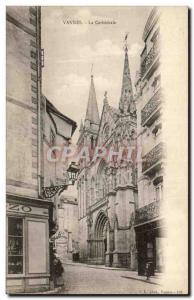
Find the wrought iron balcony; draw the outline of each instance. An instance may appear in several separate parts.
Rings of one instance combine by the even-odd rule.
[[[152,116],[153,112],[157,110],[161,103],[161,89],[160,89],[156,91],[156,92],[147,103],[141,111],[141,124],[144,126],[147,121],[149,120],[150,116]]]
[[[143,157],[142,166],[142,171],[143,173],[149,169],[153,166],[163,158],[163,149],[164,151],[163,143],[161,142],[156,146],[149,152]]]
[[[138,224],[143,223],[158,217],[160,216],[160,210],[161,202],[159,201],[155,201],[151,203],[136,210],[135,215],[135,224]]]
[[[153,44],[153,46],[145,57],[142,63],[141,64],[141,76],[143,77],[148,70],[151,66],[155,60],[159,53],[158,46],[156,43],[154,46]]]

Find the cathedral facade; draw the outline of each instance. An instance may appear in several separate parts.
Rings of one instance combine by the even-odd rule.
[[[117,109],[110,106],[108,102],[107,92],[105,92],[103,107],[101,117],[99,115],[94,83],[94,79],[92,74],[87,109],[84,124],[81,124],[80,135],[77,143],[78,147],[88,147],[91,160],[80,159],[79,164],[80,170],[77,183],[78,193],[79,223],[79,239],[80,261],[89,263],[100,264],[104,264],[108,266],[121,267],[126,266],[133,270],[137,268],[136,253],[136,246],[134,225],[135,211],[135,204],[137,196],[136,167],[135,161],[131,159],[126,159],[127,155],[124,149],[133,149],[136,141],[136,110],[129,67],[128,54],[128,50],[126,45],[125,51],[123,75],[120,102]],[[106,158],[99,154],[96,160],[92,159],[92,155],[102,147],[110,151]]]

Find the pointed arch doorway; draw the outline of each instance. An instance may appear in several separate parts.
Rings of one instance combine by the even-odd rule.
[[[96,258],[96,262],[100,264],[105,264],[105,254],[107,250],[108,246],[108,238],[107,240],[108,232],[108,219],[106,215],[102,210],[98,215],[96,221],[94,231],[94,238],[95,242],[94,253],[94,257]]]

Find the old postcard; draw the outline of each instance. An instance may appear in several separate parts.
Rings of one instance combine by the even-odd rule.
[[[79,7],[63,6],[6,6],[6,106],[7,120],[6,227],[6,293],[10,294],[119,295],[161,295],[188,294],[188,93],[188,8],[184,7],[114,6]]]

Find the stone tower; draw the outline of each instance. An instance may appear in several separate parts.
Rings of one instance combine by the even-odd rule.
[[[133,91],[131,78],[130,73],[128,55],[128,49],[126,45],[125,50],[125,54],[124,65],[122,82],[121,95],[119,105],[119,109],[122,114],[127,114],[136,112],[135,111],[135,105],[133,95]]]
[[[115,216],[114,231],[114,241],[113,262],[113,266],[120,267],[127,266],[132,270],[136,269],[136,249],[134,225],[135,209],[135,199],[137,195],[137,190],[135,177],[136,171],[136,167],[135,162],[123,160],[121,160],[116,169],[116,181],[114,201],[115,205],[114,212]],[[114,138],[114,144],[117,149],[121,149],[121,147],[126,146],[130,148],[134,147],[136,140],[136,111],[129,66],[128,54],[128,50],[126,45],[125,52],[123,74],[121,91],[121,95],[119,103],[119,117],[116,123]]]
[[[88,146],[92,148],[95,146],[100,121],[98,108],[94,83],[94,79],[92,74],[91,78],[87,108],[84,123],[85,124],[82,123],[80,127],[80,136],[77,143],[79,145],[83,145]]]
[[[79,245],[80,257],[82,261],[87,260],[88,254],[88,248],[87,244],[88,234],[87,211],[88,207],[88,191],[89,187],[88,185],[89,181],[88,170],[88,162],[85,160],[80,160],[79,163],[80,171],[78,177],[77,183],[78,197],[78,204],[79,226]],[[93,75],[91,75],[91,79],[86,113],[84,122],[81,121],[80,131],[80,135],[77,144],[81,151],[86,147],[91,154],[96,144],[98,133],[100,121],[97,102]]]

